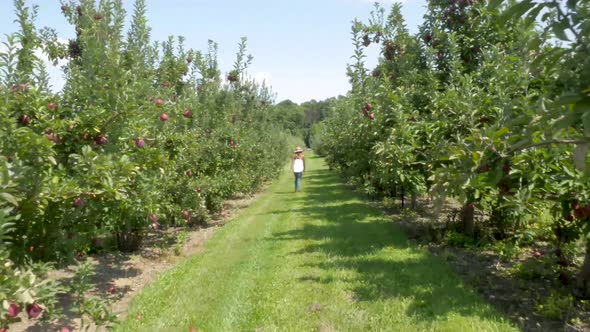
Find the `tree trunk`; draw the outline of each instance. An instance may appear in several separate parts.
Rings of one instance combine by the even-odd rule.
[[[401,207],[403,210],[404,206],[404,196],[405,190],[404,192],[404,188],[402,185],[401,192]]]
[[[461,215],[464,233],[467,235],[472,236],[474,235],[474,207],[472,203],[468,203],[466,204],[465,204],[462,210],[462,214]]]
[[[578,288],[582,291],[584,298],[590,298],[590,240],[588,240],[586,244],[586,252],[584,262],[579,274],[577,278]]]
[[[411,197],[411,207],[414,211],[417,207],[417,194],[414,192],[412,192]]]
[[[586,252],[584,262],[577,279],[578,286],[583,293],[584,296],[590,298],[590,241],[587,237],[586,244]],[[586,162],[588,154],[590,147],[590,143],[586,142],[586,143],[576,145],[573,156],[574,165],[577,170],[581,172],[585,172],[586,166]],[[587,234],[584,235],[588,236]]]

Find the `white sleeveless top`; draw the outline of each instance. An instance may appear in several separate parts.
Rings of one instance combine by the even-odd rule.
[[[302,172],[304,171],[304,167],[303,160],[301,159],[296,159],[294,160],[293,171],[296,173]]]

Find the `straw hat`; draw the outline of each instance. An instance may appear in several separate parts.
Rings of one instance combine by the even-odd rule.
[[[302,147],[296,147],[295,151],[293,152],[296,153],[302,152],[304,151],[300,148]]]

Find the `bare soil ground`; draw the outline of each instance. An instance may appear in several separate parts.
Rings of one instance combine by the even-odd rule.
[[[113,252],[104,254],[90,255],[86,258],[94,267],[95,274],[92,278],[92,282],[96,287],[96,291],[89,295],[110,301],[112,310],[118,319],[124,319],[132,299],[138,292],[180,261],[201,251],[204,245],[219,228],[231,220],[256,199],[257,195],[249,197],[239,197],[225,203],[221,212],[213,217],[211,222],[206,227],[182,228],[173,228],[149,233],[140,250],[134,253],[125,253]],[[74,331],[81,330],[82,322],[81,317],[71,310],[73,301],[71,293],[60,297],[59,306],[63,313],[63,317],[57,320],[50,321],[41,319],[33,320],[26,319],[26,314],[21,312],[22,320],[9,326],[9,331],[27,331],[31,332],[60,331],[62,327],[67,327]],[[66,285],[72,281],[75,265],[52,271],[48,277],[59,281]],[[180,244],[172,242],[165,246],[160,245],[167,239],[175,239],[178,234],[183,231],[187,232],[186,242]],[[106,327],[98,327],[85,320],[85,331],[107,331]],[[112,294],[108,290],[110,286],[114,286],[115,290]]]

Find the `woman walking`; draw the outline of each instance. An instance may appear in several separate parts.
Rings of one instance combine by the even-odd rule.
[[[299,147],[296,147],[292,160],[292,169],[294,173],[295,177],[295,192],[299,192],[300,191],[301,183],[302,176],[305,169],[305,161],[303,153],[302,154],[303,150]]]

